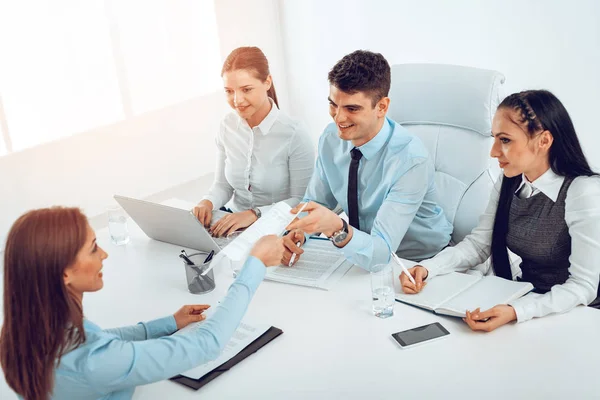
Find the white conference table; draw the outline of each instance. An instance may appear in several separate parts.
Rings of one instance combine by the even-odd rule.
[[[326,291],[266,281],[262,283],[254,297],[246,315],[248,321],[268,323],[284,330],[282,335],[197,391],[167,380],[137,388],[134,399],[254,398],[267,399],[327,399],[331,398],[362,399],[435,398],[450,399],[561,398],[584,399],[600,398],[596,380],[600,358],[600,311],[581,306],[567,314],[547,317],[520,324],[510,324],[490,333],[472,332],[461,319],[441,316],[396,302],[393,318],[379,319],[371,314],[370,274],[354,266],[330,291]],[[148,239],[130,219],[131,240],[128,245],[118,247],[109,243],[107,228],[97,231],[98,242],[109,254],[103,269],[105,285],[101,291],[84,295],[84,310],[86,317],[105,328],[126,325],[171,314],[184,304],[216,304],[233,280],[230,270],[215,269],[216,289],[210,294],[194,295],[187,292],[184,268],[178,256],[180,247]],[[403,350],[392,341],[390,333],[438,321],[451,333],[446,339]]]

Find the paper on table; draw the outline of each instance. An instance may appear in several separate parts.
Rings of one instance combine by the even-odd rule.
[[[459,293],[478,282],[482,276],[472,275],[467,275],[459,272],[435,277],[428,281],[427,284],[420,293],[414,294],[410,294],[400,293],[396,294],[396,300],[403,301],[427,309],[434,310]]]
[[[297,214],[290,213],[291,207],[286,203],[282,201],[273,205],[271,209],[244,231],[235,238],[232,242],[222,249],[222,253],[230,259],[234,261],[239,261],[245,259],[250,252],[253,246],[261,237],[272,234],[279,235],[283,232],[288,225],[293,221]]]
[[[212,371],[234,357],[251,343],[267,331],[272,326],[265,324],[252,324],[242,321],[233,335],[224,348],[220,355],[216,359],[200,365],[181,374],[181,375],[189,377],[193,379],[198,379]],[[191,324],[175,333],[175,335],[182,334],[197,329],[202,326],[203,322]]]
[[[443,304],[437,311],[441,313],[462,317],[466,316],[466,310],[474,310],[479,307],[483,311],[487,310],[499,304],[506,304],[528,293],[534,287],[528,282],[520,282],[509,280],[495,276],[485,276],[478,282]]]
[[[315,239],[309,239],[303,247],[304,251],[299,261],[293,267],[281,266],[267,269],[265,278],[269,280],[298,285],[305,286],[315,287],[327,290],[335,281],[329,279],[336,270],[340,269],[340,273],[336,274],[336,281],[340,279],[352,266],[351,262],[347,262],[341,251],[334,247],[330,241]]]

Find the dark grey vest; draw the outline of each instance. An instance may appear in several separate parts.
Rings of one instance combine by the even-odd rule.
[[[538,293],[547,293],[555,284],[562,284],[569,278],[569,257],[571,253],[571,239],[565,219],[565,201],[568,189],[574,178],[565,178],[555,203],[542,192],[526,199],[521,199],[515,194],[512,199],[509,215],[508,229],[506,239],[508,248],[522,258],[521,268],[523,281],[531,282]]]

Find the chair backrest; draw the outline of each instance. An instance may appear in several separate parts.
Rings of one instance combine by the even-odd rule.
[[[408,129],[423,141],[435,163],[435,177],[438,200],[448,219],[454,226],[452,240],[456,243],[463,239],[476,225],[488,202],[490,191],[497,176],[498,169],[490,170],[492,163],[489,153],[493,140],[490,135],[493,115],[501,99],[500,88],[504,82],[504,76],[499,72],[469,67],[438,64],[400,64],[392,66],[392,84],[390,94],[391,102],[388,116]]]

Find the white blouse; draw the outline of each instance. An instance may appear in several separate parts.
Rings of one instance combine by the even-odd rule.
[[[569,187],[565,201],[565,219],[571,238],[571,248],[569,277],[565,283],[552,286],[550,291],[544,294],[531,293],[510,303],[515,310],[518,322],[526,321],[535,317],[541,317],[549,314],[566,312],[580,304],[587,305],[596,299],[600,276],[600,177],[596,176],[588,177],[582,176],[575,179]],[[435,257],[420,263],[430,271],[427,280],[441,274],[475,268],[486,274],[493,273],[489,259],[491,252],[492,233],[502,180],[502,173],[492,191],[487,208],[480,218],[478,226],[462,241],[455,246],[446,248]],[[557,175],[550,169],[530,184],[523,175],[523,181],[516,192],[520,198],[534,196],[541,191],[554,202],[557,198],[565,177]],[[512,264],[513,279],[521,273],[518,260]]]
[[[235,213],[258,207],[264,214],[272,204],[283,200],[293,207],[302,200],[313,171],[315,160],[314,146],[305,126],[278,109],[271,99],[272,109],[258,126],[251,128],[246,121],[234,112],[227,115],[222,122],[216,139],[217,153],[217,161],[215,179],[208,193],[203,198],[211,201],[215,210],[227,204]]]

